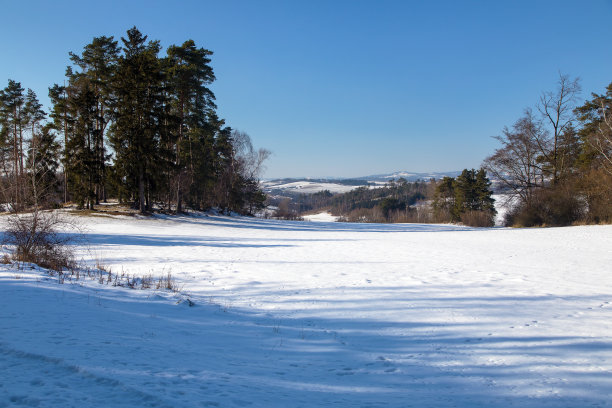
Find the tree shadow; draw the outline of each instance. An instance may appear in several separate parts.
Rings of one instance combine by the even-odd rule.
[[[589,337],[568,333],[557,335],[486,336],[480,323],[439,321],[427,314],[428,306],[424,305],[418,321],[399,321],[361,317],[351,312],[345,317],[327,317],[313,313],[306,317],[295,317],[225,304],[221,299],[213,300],[195,296],[196,307],[178,304],[162,291],[153,297],[142,291],[117,290],[107,291],[68,285],[47,285],[23,280],[1,282],[0,309],[12,310],[9,305],[19,304],[19,313],[7,315],[2,324],[8,328],[0,334],[0,343],[25,350],[35,347],[37,352],[79,367],[83,375],[104,380],[100,373],[118,380],[129,389],[144,390],[172,404],[185,404],[182,395],[222,406],[239,406],[245,401],[257,406],[288,406],[451,407],[532,407],[607,406],[610,396],[612,381],[608,371],[595,369],[595,365],[609,368],[612,346],[610,337]],[[467,303],[479,308],[508,302],[505,297],[455,297],[430,299],[442,308]],[[537,296],[514,299],[535,306],[546,299]],[[271,292],[273,285],[263,285],[259,290]],[[368,302],[357,306],[367,311]],[[287,295],[281,291],[268,295]],[[40,343],[54,346],[41,348]],[[388,307],[401,307],[401,302]]]

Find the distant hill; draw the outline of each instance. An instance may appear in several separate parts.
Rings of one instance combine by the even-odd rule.
[[[404,178],[408,181],[428,180],[433,179],[440,179],[447,176],[451,177],[455,177],[462,173],[460,171],[438,172],[420,173],[404,171],[398,171],[398,172],[383,174],[372,175],[360,178],[358,179],[365,179],[370,181],[385,182],[394,179]]]
[[[262,186],[265,192],[272,195],[314,194],[320,191],[328,190],[332,193],[344,193],[362,186],[370,186],[374,187],[383,185],[393,179],[403,178],[410,182],[421,180],[440,179],[446,176],[455,177],[462,172],[458,171],[422,173],[403,171],[393,172],[395,173],[380,174],[346,179],[329,177],[330,178],[291,178],[271,179],[262,181]]]

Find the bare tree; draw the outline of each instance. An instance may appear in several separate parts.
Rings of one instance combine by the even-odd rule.
[[[581,91],[579,78],[571,79],[568,75],[560,74],[556,90],[542,93],[537,107],[539,111],[552,128],[552,133],[551,146],[541,145],[538,146],[543,156],[550,166],[550,172],[552,176],[552,181],[555,185],[562,174],[571,163],[567,163],[564,159],[566,156],[560,153],[560,146],[562,137],[565,132],[570,131],[571,124],[575,117],[574,114],[575,103]]]
[[[235,160],[239,167],[239,171],[246,179],[258,179],[264,169],[263,163],[270,157],[271,153],[269,150],[261,148],[257,150],[254,149],[249,135],[245,132],[234,130],[232,133],[232,141],[235,153]]]
[[[521,202],[529,204],[536,190],[544,185],[545,177],[540,158],[543,146],[548,146],[550,142],[550,137],[541,124],[534,116],[531,110],[527,109],[523,117],[519,118],[512,127],[512,129],[504,128],[502,136],[495,137],[503,146],[496,150],[493,155],[484,160],[483,166],[493,178],[498,179],[505,188],[511,192],[511,196],[519,198]]]

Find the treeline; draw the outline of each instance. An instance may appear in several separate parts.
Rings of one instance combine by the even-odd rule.
[[[413,207],[418,201],[426,198],[431,187],[429,183],[423,182],[410,183],[400,177],[397,181],[392,179],[383,186],[376,187],[362,186],[345,193],[333,194],[328,190],[321,191],[313,194],[299,194],[275,200],[271,197],[268,202],[273,205],[277,205],[278,209],[275,216],[287,219],[299,219],[302,214],[315,211],[324,210],[347,221],[356,222],[398,222],[409,213],[413,212]]]
[[[459,222],[473,226],[493,226],[496,213],[492,196],[491,183],[483,169],[475,170],[465,169],[457,178],[445,177],[441,180],[409,182],[402,178],[391,180],[381,187],[364,186],[348,192],[339,194],[323,191],[313,194],[302,194],[285,198],[273,203],[278,206],[275,216],[287,219],[300,219],[304,213],[325,210],[338,217],[340,221],[355,222],[395,223],[400,222],[440,223]]]
[[[418,182],[410,183],[401,177],[398,181],[391,180],[382,187],[376,188],[361,187],[343,194],[332,197],[330,204],[330,208],[332,215],[340,216],[344,220],[352,222],[401,222],[402,218],[413,212],[412,206],[419,200],[424,199],[427,193],[427,183]]]
[[[612,84],[608,86],[605,94],[594,94],[583,105],[577,106],[580,87],[578,80],[560,74],[556,91],[542,93],[535,110],[529,109],[509,128],[505,128],[502,135],[496,138],[502,146],[484,161],[484,166],[491,175],[500,182],[510,200],[511,208],[506,219],[506,224],[520,226],[551,225],[569,225],[575,223],[612,223]]]
[[[3,201],[17,211],[33,205],[55,205],[67,202],[76,202],[80,208],[91,208],[108,198],[115,198],[145,213],[154,209],[179,213],[187,206],[193,209],[219,208],[248,214],[263,206],[265,196],[259,188],[258,175],[269,153],[266,149],[254,150],[248,134],[231,129],[216,113],[215,97],[209,86],[216,79],[209,59],[213,52],[197,46],[192,40],[168,47],[164,57],[159,41],[151,41],[134,26],[121,41],[121,45],[111,37],[97,37],[79,53],[71,53],[64,84],[50,86],[49,95],[52,105],[47,115],[34,92],[23,88],[19,82],[9,79],[7,87],[0,91],[0,165],[3,171],[0,188]]]
[[[268,203],[278,206],[280,211],[277,215],[282,218],[294,219],[305,213],[326,209],[333,215],[347,218],[356,221],[375,222],[391,222],[397,212],[410,211],[410,207],[420,200],[426,198],[428,188],[428,184],[423,182],[410,183],[402,178],[397,180],[391,180],[383,186],[379,187],[362,186],[345,193],[334,194],[327,190],[322,191],[312,194],[298,194],[275,201],[271,198]],[[376,215],[368,215],[365,220],[362,215],[369,212]]]

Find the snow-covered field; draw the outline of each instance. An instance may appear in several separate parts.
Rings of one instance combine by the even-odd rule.
[[[305,221],[322,222],[335,222],[340,217],[336,216],[335,216],[328,212],[320,212],[320,213],[305,215],[303,217]]]
[[[288,193],[307,194],[312,194],[327,190],[333,193],[345,193],[359,187],[360,186],[347,185],[330,182],[316,182],[306,180],[289,182],[281,181],[265,181],[261,183],[265,191],[280,190]]]
[[[99,260],[114,271],[142,276],[166,274],[170,270],[184,290],[180,297],[162,290],[131,290],[82,279],[78,284],[60,284],[36,270],[18,270],[4,265],[0,271],[0,406],[69,407],[327,407],[612,407],[612,226],[535,229],[474,229],[444,225],[393,225],[296,222],[213,216],[149,218],[84,217],[90,249],[78,252],[83,261],[93,266]],[[196,304],[188,307],[187,296]]]

